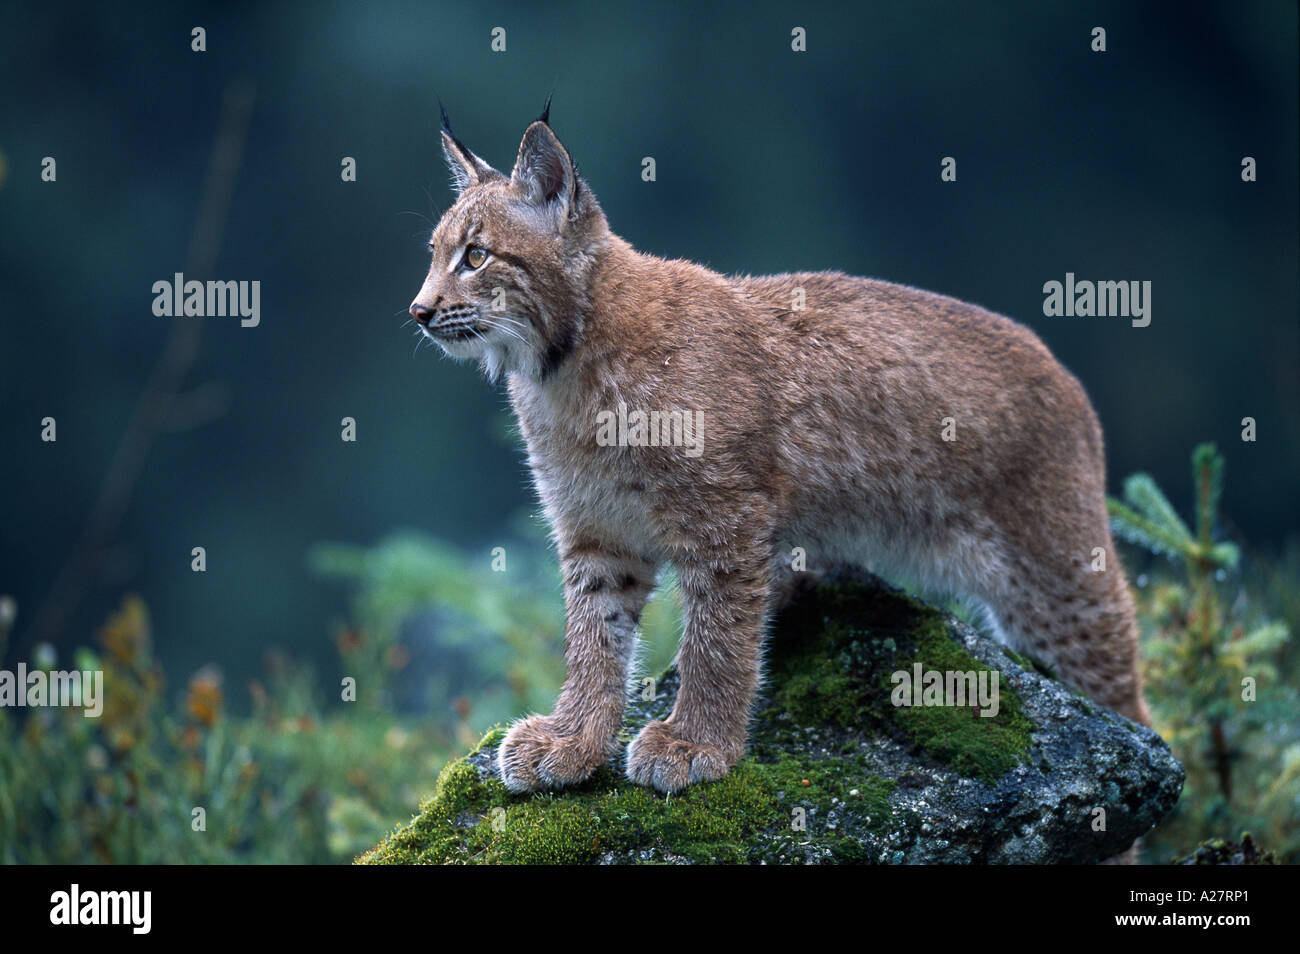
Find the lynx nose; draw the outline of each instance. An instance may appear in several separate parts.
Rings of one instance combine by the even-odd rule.
[[[412,303],[409,309],[410,315],[421,325],[427,325],[434,313],[433,310],[424,306],[417,301]]]

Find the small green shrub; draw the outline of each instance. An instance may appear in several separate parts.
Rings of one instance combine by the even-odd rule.
[[[1300,705],[1293,655],[1288,656],[1289,626],[1269,611],[1279,601],[1261,598],[1285,590],[1294,599],[1295,575],[1287,588],[1248,586],[1239,571],[1240,549],[1218,537],[1224,462],[1212,444],[1198,446],[1193,455],[1195,533],[1190,529],[1149,475],[1138,474],[1125,481],[1124,501],[1109,501],[1113,529],[1120,537],[1166,559],[1137,590],[1147,694],[1155,726],[1188,770],[1182,798],[1169,818],[1144,840],[1149,860],[1165,862],[1211,837],[1236,840],[1242,830],[1251,830],[1263,846],[1290,863],[1300,860]]]

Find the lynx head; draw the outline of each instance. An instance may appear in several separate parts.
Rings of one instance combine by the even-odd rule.
[[[436,226],[428,243],[433,256],[429,272],[409,310],[422,332],[455,359],[477,359],[491,380],[509,371],[540,380],[556,370],[579,341],[588,304],[587,289],[594,262],[609,233],[603,213],[554,132],[549,128],[549,98],[545,112],[525,130],[513,171],[505,176],[469,150],[452,132],[444,109],[442,116],[441,144],[459,196]]]

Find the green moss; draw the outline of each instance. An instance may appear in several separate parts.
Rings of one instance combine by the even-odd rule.
[[[991,781],[1015,767],[1032,742],[1033,723],[1023,714],[1019,698],[999,681],[998,697],[999,705],[996,716],[985,718],[972,707],[943,706],[927,707],[892,707],[894,719],[908,736],[925,751],[965,775]],[[918,654],[926,668],[944,671],[993,671],[960,648],[947,633],[947,627],[941,619],[933,619],[918,630]]]
[[[496,748],[505,737],[508,730],[507,726],[497,725],[487,731],[476,747],[468,754],[471,756],[477,755],[487,748]]]
[[[1060,682],[1056,672],[1050,667],[1029,656],[1020,653],[1002,645],[1002,651],[1027,672],[1036,672],[1049,680]]]
[[[951,636],[946,618],[933,609],[899,592],[848,585],[821,586],[813,599],[804,600],[780,621],[773,639],[769,666],[770,682],[778,686],[769,715],[787,713],[799,725],[873,729],[893,732],[964,775],[991,781],[1018,765],[1031,743],[1032,725],[1015,693],[1000,682],[998,715],[978,718],[970,706],[897,707],[890,702],[891,674],[920,662],[925,670],[993,672],[965,651]]]
[[[893,820],[890,797],[896,787],[896,781],[865,774],[856,761],[835,759],[817,760],[804,757],[786,757],[764,767],[776,788],[783,811],[782,820],[788,830],[796,807],[811,808],[813,819],[806,832],[796,837],[792,829],[781,833],[789,841],[808,840],[827,849],[839,864],[869,863],[875,860],[868,855],[863,833],[885,833]],[[832,830],[825,823],[835,812],[838,820],[837,827]]]
[[[811,801],[816,808],[827,813],[835,803],[852,804],[859,813],[872,820],[866,825],[873,831],[882,831],[890,816],[889,796],[897,784],[892,780],[865,775],[858,760],[826,759],[820,760],[807,757],[785,756],[772,763],[761,765],[782,802]]]
[[[792,832],[790,822],[794,806],[804,806],[809,814],[825,819],[836,804],[864,830],[883,830],[890,820],[889,798],[894,782],[853,772],[856,763],[785,756],[769,763],[751,756],[735,766],[724,779],[666,797],[627,782],[607,767],[583,786],[558,794],[512,797],[495,778],[487,777],[467,758],[449,764],[440,776],[433,796],[423,804],[419,815],[357,861],[375,864],[584,864],[613,852],[616,860],[662,861],[680,858],[699,863],[732,864],[755,862],[777,853],[789,842],[814,838],[842,862],[865,860],[859,837],[811,825],[812,834]],[[475,753],[494,743],[489,735]]]
[[[1004,646],[1002,651],[1019,665],[1023,670],[1031,672],[1037,670],[1037,665],[1033,659],[1016,651]]]

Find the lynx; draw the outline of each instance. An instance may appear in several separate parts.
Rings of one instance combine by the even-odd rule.
[[[1149,722],[1141,691],[1134,610],[1107,524],[1102,433],[1086,393],[1032,332],[1004,317],[938,294],[830,271],[758,277],[726,277],[686,260],[666,260],[638,252],[612,232],[596,198],[551,127],[548,110],[526,128],[510,175],[494,170],[454,136],[444,110],[440,140],[459,195],[431,233],[431,269],[409,310],[422,332],[455,359],[476,359],[490,380],[505,379],[560,560],[565,594],[567,677],[553,712],[515,722],[499,748],[500,775],[510,791],[523,792],[573,786],[616,755],[639,617],[663,566],[676,568],[685,626],[677,660],[681,683],[669,718],[646,725],[626,749],[626,773],[631,780],[667,793],[724,776],[745,751],[749,716],[760,683],[765,625],[792,586],[788,555],[798,546],[813,562],[891,568],[929,588],[959,594],[984,610],[998,638],[1052,667],[1064,681],[1133,720]],[[694,415],[700,454],[668,441],[597,440],[599,421],[635,412]]]

